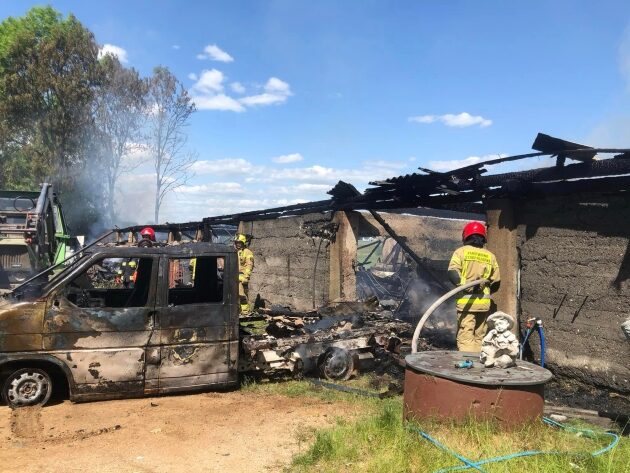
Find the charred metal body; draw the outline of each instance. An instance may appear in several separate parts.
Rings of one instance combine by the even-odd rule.
[[[241,359],[239,363],[239,371],[252,373],[273,374],[281,372],[293,375],[310,374],[319,375],[328,379],[346,379],[356,372],[373,367],[376,351],[383,350],[395,357],[401,342],[399,336],[411,333],[411,325],[379,312],[358,313],[335,316],[322,315],[300,324],[300,333],[290,336],[277,338],[269,335],[254,335],[245,333],[242,338]],[[289,317],[285,317],[284,324],[292,325]],[[274,331],[278,330],[276,324],[270,324],[267,330],[272,327]]]
[[[237,262],[234,250],[230,246],[206,243],[188,243],[179,245],[148,248],[125,246],[95,246],[76,262],[43,286],[25,288],[24,292],[0,300],[0,371],[3,380],[14,381],[12,373],[24,368],[41,369],[61,376],[68,385],[71,401],[141,396],[238,384],[237,366],[239,341],[237,305]],[[186,281],[176,279],[183,265],[190,265],[191,260],[196,262],[196,273]],[[107,265],[133,269],[133,273],[125,275]]]
[[[412,419],[433,418],[462,421],[469,417],[479,419],[497,421],[507,427],[520,425],[534,420],[542,416],[544,401],[544,384],[553,377],[547,369],[519,360],[516,367],[507,369],[493,368],[486,368],[478,361],[480,354],[448,351],[435,351],[412,354],[405,357],[406,365],[404,392],[404,418],[408,420]],[[473,361],[473,365],[470,369],[456,367],[463,360]]]

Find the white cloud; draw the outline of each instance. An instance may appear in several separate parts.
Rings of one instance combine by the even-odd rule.
[[[300,183],[292,188],[298,191],[314,192],[312,191],[321,192],[325,192],[329,190],[330,190],[330,186],[326,184],[320,184]]]
[[[216,94],[218,95],[204,96],[193,96],[193,99],[197,108],[201,110],[209,110],[228,111],[241,112],[245,111],[245,107],[236,100],[224,94]]]
[[[177,192],[184,194],[222,194],[226,193],[231,194],[237,194],[244,193],[245,190],[240,183],[234,182],[214,182],[210,184],[194,185],[188,185],[178,188]]]
[[[264,93],[237,99],[226,94],[224,90],[225,75],[217,69],[203,70],[199,76],[193,73],[189,74],[189,78],[196,81],[191,88],[191,95],[197,107],[202,110],[214,110],[242,112],[249,106],[259,106],[283,103],[292,95],[289,84],[275,77],[270,78],[263,87]],[[230,84],[231,90],[244,92],[245,88],[238,82],[234,82]]]
[[[280,167],[257,165],[243,158],[228,158],[215,160],[201,160],[194,163],[191,169],[198,175],[230,175],[237,176],[247,184],[271,184],[280,182],[284,185],[294,180],[296,185],[306,183],[316,185],[325,185],[329,188],[340,180],[355,183],[362,185],[372,180],[381,179],[398,175],[408,166],[401,162],[375,161],[365,161],[359,166],[349,169],[329,167],[318,164],[306,167]]]
[[[204,93],[223,92],[223,86],[224,76],[222,72],[216,69],[212,69],[210,70],[203,70],[196,83],[192,87],[192,91],[204,94]]]
[[[314,195],[316,199],[318,199],[334,186],[327,184],[300,183],[300,184],[288,186],[270,186],[267,194],[280,194],[284,195],[289,194],[299,194],[303,196],[309,195]]]
[[[322,164],[297,167],[283,163],[256,164],[244,158],[226,158],[213,160],[200,160],[194,163],[191,170],[196,174],[193,181],[167,196],[162,207],[160,221],[179,222],[200,220],[205,217],[274,207],[329,198],[326,193],[340,180],[352,183],[361,191],[371,180],[379,180],[412,171],[412,164],[404,160],[377,160],[361,162],[351,168],[339,168]],[[153,197],[155,179],[150,165],[146,163],[133,174],[125,174],[119,182],[118,209],[123,223],[148,223],[152,221]],[[127,204],[133,202],[133,207]]]
[[[291,154],[278,156],[273,158],[272,159],[273,162],[282,164],[298,162],[303,160],[303,158],[301,154],[297,153],[293,153]]]
[[[231,89],[236,93],[241,94],[245,93],[246,90],[244,86],[239,82],[234,82],[230,84]]]
[[[227,159],[211,160],[199,160],[194,163],[191,168],[196,174],[229,175],[229,174],[242,175],[260,172],[261,168],[242,158],[225,158]]]
[[[197,55],[197,59],[210,59],[215,61],[224,62],[233,62],[234,58],[215,44],[211,44],[206,46],[203,53]]]
[[[246,108],[235,99],[223,93],[225,76],[222,72],[216,69],[210,70],[203,70],[199,77],[193,74],[189,75],[190,79],[196,80],[195,84],[191,87],[192,97],[198,109],[241,112]]]
[[[431,161],[429,161],[426,167],[434,171],[440,171],[438,172],[448,171],[471,165],[476,164],[490,160],[506,157],[506,154],[495,154],[493,155],[485,155],[480,157],[476,156],[471,156],[467,158],[459,160]]]
[[[492,125],[492,121],[481,116],[474,116],[466,112],[463,112],[459,114],[431,115],[425,115],[409,117],[408,121],[417,123],[428,124],[436,122],[440,122],[449,127],[466,127],[478,125],[481,127],[487,127]]]
[[[258,182],[267,183],[292,181],[302,182],[306,182],[314,184],[326,184],[332,187],[335,184],[340,180],[361,186],[372,180],[377,180],[395,176],[399,174],[401,170],[390,167],[384,167],[364,162],[362,166],[350,169],[336,168],[319,165],[315,165],[307,167],[296,168],[266,169],[256,177],[251,178],[251,182]]]
[[[117,57],[120,62],[125,64],[128,63],[127,51],[121,47],[115,45],[109,44],[105,44],[98,50],[98,59],[100,59],[104,56],[108,54]]]
[[[255,106],[276,104],[283,103],[287,100],[288,97],[292,95],[289,84],[275,77],[271,77],[263,87],[264,92],[260,94],[245,97],[239,100],[242,103],[247,106]]]
[[[172,49],[177,50],[181,49],[180,48],[180,46],[176,44],[174,44],[173,46],[172,44]]]

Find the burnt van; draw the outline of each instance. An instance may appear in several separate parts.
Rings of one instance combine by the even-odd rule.
[[[239,318],[238,314],[237,257],[233,247],[221,244],[192,242],[168,246],[146,247],[107,245],[93,247],[49,281],[34,281],[0,299],[0,377],[3,398],[10,407],[46,404],[58,382],[67,390],[72,401],[133,397],[238,385]]]

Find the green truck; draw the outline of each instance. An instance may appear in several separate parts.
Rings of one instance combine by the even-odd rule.
[[[44,183],[39,192],[0,190],[0,293],[8,291],[25,281],[29,276],[67,258],[73,241],[68,232],[64,219],[61,205],[51,184]]]

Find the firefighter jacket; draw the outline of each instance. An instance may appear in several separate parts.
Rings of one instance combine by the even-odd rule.
[[[246,284],[248,283],[252,272],[254,267],[254,256],[252,251],[247,248],[243,248],[245,249],[238,250],[239,270],[239,282]]]
[[[456,307],[459,312],[484,312],[490,310],[491,304],[491,292],[490,285],[500,281],[500,273],[496,258],[493,253],[483,248],[479,248],[469,245],[464,245],[456,250],[453,254],[449,264],[448,271],[454,270],[458,272],[460,276],[460,285],[479,279],[487,279],[491,282],[482,288],[478,286],[471,288],[459,296],[456,302]]]

